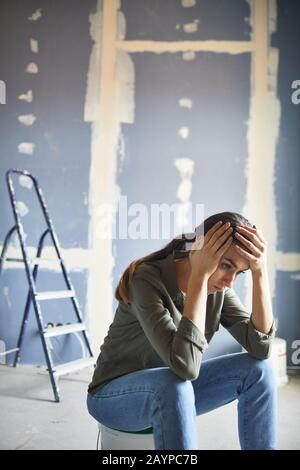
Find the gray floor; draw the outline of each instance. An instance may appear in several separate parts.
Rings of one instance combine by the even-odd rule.
[[[63,400],[60,404],[52,401],[52,392],[48,376],[42,369],[29,366],[22,366],[16,369],[5,366],[0,366],[0,394],[1,400],[0,423],[0,449],[70,449],[95,449],[97,436],[97,423],[88,415],[85,405],[86,388],[92,374],[92,370],[84,370],[60,380],[60,387]],[[236,405],[233,403],[198,418],[199,445],[201,449],[239,449],[236,421]],[[288,385],[279,388],[279,449],[300,449],[300,376],[290,376]]]

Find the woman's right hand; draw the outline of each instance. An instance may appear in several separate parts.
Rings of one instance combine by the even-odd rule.
[[[204,237],[198,237],[193,244],[189,256],[190,263],[191,265],[192,275],[197,277],[200,276],[210,277],[216,270],[220,260],[224,253],[230,246],[232,242],[231,234],[233,229],[230,226],[230,222],[223,224],[218,222],[208,231]]]

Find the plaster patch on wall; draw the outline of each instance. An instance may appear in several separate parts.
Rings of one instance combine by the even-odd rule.
[[[29,212],[29,210],[25,203],[22,201],[17,201],[16,204],[17,210],[19,213],[21,217],[22,217],[26,216]]]
[[[101,219],[98,209],[103,204],[115,204],[117,171],[117,154],[120,126],[116,100],[116,46],[118,6],[120,3],[115,0],[98,0],[96,16],[92,19],[95,29],[95,36],[91,35],[94,44],[92,49],[89,66],[85,107],[85,121],[92,121],[91,130],[91,157],[89,191],[89,212],[90,216],[89,233],[89,246],[91,250],[90,264],[88,276],[86,303],[87,318],[93,349],[98,350],[105,337],[108,327],[112,320],[113,293],[112,276],[115,261],[113,256],[112,243],[112,237],[99,238],[97,232]],[[101,316],[97,312],[97,307],[99,295],[99,285],[101,285],[103,294],[102,299]],[[112,234],[113,227],[108,227]]]
[[[191,109],[193,104],[192,100],[188,98],[182,98],[178,100],[179,106],[185,108]]]
[[[197,19],[193,21],[194,22],[184,24],[183,27],[184,32],[190,34],[188,33],[193,33],[197,32],[199,23],[200,21],[201,20]]]
[[[274,189],[275,173],[276,144],[279,132],[280,114],[280,105],[277,95],[278,53],[268,48],[270,42],[268,26],[268,17],[267,0],[254,0],[251,4],[251,23],[254,27],[252,33],[255,50],[252,56],[252,70],[250,112],[247,137],[248,143],[248,157],[246,169],[246,177],[247,183],[245,203],[242,213],[261,229],[268,242],[268,268],[271,296],[274,296],[275,287],[276,265],[277,230],[276,217],[276,205]],[[246,284],[246,298],[245,303],[248,310],[252,305],[252,288],[251,281],[247,277]],[[261,196],[258,202],[257,195],[257,187],[261,188]]]
[[[195,59],[196,57],[196,56],[195,52],[191,51],[187,51],[183,52],[183,60],[187,61],[191,61]]]
[[[276,32],[277,28],[277,0],[269,0],[268,3],[268,8],[269,28],[269,33],[271,34]]]
[[[24,175],[20,175],[19,178],[19,182],[20,186],[21,186],[30,190],[33,186],[33,182],[32,182],[31,178]]]
[[[36,21],[42,17],[42,8],[38,8],[35,12],[34,11],[30,17],[28,17],[28,20],[32,21]]]
[[[93,44],[89,62],[89,67],[87,75],[87,84],[84,111],[84,121],[89,122],[94,122],[98,118],[100,99],[100,81],[99,77],[101,73],[101,63],[100,59],[101,49],[101,43],[100,41],[102,33],[102,21],[101,2],[98,0],[97,9],[95,13],[89,15],[90,29],[90,34]]]
[[[9,289],[6,285],[3,289],[3,292],[5,299],[6,297],[7,305],[8,306],[10,310],[12,306],[11,301],[9,295]]]
[[[67,270],[75,272],[81,272],[89,268],[93,260],[93,254],[92,250],[78,248],[66,249],[61,249],[61,255],[67,267]],[[42,254],[42,259],[39,263],[39,270],[43,270],[61,273],[61,266],[56,254],[55,248],[52,246],[44,246]],[[21,258],[21,253],[18,235],[16,234],[13,241],[9,247],[6,256],[10,258]],[[24,266],[22,263],[11,261],[5,265],[5,269],[19,269],[24,270]],[[27,246],[27,252],[30,260],[34,260],[36,256],[37,248],[32,246]],[[0,252],[4,246],[0,245]],[[27,236],[25,233],[25,239]]]
[[[178,132],[178,134],[182,139],[186,140],[189,136],[189,128],[187,127],[181,127]]]
[[[175,161],[175,166],[179,172],[181,180],[177,189],[176,196],[180,202],[177,215],[177,225],[181,228],[181,232],[187,232],[192,230],[192,227],[189,226],[190,221],[190,200],[192,189],[192,178],[194,171],[194,161],[189,158],[177,158]]]
[[[29,114],[27,115],[19,115],[18,118],[19,122],[27,126],[31,126],[36,120],[36,118],[33,114]]]
[[[281,271],[300,271],[300,253],[289,253],[277,252],[276,255],[276,268]]]
[[[27,142],[23,142],[18,145],[18,149],[19,153],[28,154],[28,155],[32,155],[34,151],[35,145],[34,143]]]
[[[182,7],[186,8],[193,7],[196,5],[196,0],[181,0],[181,3]]]
[[[37,74],[38,72],[38,67],[36,63],[32,62],[31,63],[30,62],[26,68],[26,72],[33,74]]]
[[[274,93],[275,90],[277,90],[278,68],[279,64],[279,50],[272,47],[269,51],[268,70],[268,87],[269,91]]]
[[[122,40],[125,39],[126,35],[126,21],[124,13],[122,11],[118,11],[117,16],[117,36],[118,40]]]
[[[133,123],[134,121],[135,102],[134,98],[135,82],[135,73],[133,61],[130,55],[124,51],[117,51],[116,60],[116,95],[117,111],[120,123]]]
[[[30,48],[33,53],[37,53],[39,52],[38,41],[34,39],[30,38]]]
[[[22,100],[28,102],[32,102],[33,98],[33,95],[32,90],[28,90],[26,93],[22,94],[21,93],[18,97],[19,100]]]

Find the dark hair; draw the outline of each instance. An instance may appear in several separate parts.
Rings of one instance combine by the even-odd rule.
[[[192,242],[199,236],[202,234],[206,234],[218,221],[223,221],[223,223],[230,222],[233,229],[232,236],[234,244],[241,245],[246,250],[245,246],[234,237],[235,230],[238,225],[244,224],[249,227],[254,227],[245,217],[238,213],[232,212],[222,212],[211,216],[206,219],[199,225],[198,225],[193,233],[183,234],[173,239],[161,249],[146,256],[133,261],[125,270],[122,275],[115,291],[115,296],[117,300],[126,303],[130,303],[128,289],[128,285],[131,280],[136,269],[143,262],[159,260],[163,259],[173,252],[175,257],[182,258],[187,256]]]

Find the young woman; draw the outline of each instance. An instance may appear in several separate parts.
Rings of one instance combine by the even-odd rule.
[[[187,248],[190,238],[186,236],[174,239],[163,249],[131,263],[122,276],[115,293],[119,303],[115,317],[102,346],[92,381],[89,386],[87,403],[89,412],[96,420],[109,427],[127,431],[138,431],[153,426],[155,448],[171,450],[198,449],[196,416],[210,411],[234,400],[238,400],[238,426],[241,449],[276,449],[276,384],[274,374],[268,358],[274,333],[274,327],[266,264],[266,242],[261,232],[239,213],[225,212],[207,218],[195,231],[192,249]],[[221,323],[248,352],[236,353],[202,361],[202,354]],[[247,312],[232,288],[237,275],[251,269],[253,284],[252,308],[251,314]]]

